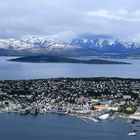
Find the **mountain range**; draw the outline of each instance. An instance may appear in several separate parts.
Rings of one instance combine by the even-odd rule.
[[[0,39],[0,55],[14,55],[18,54],[18,55],[32,54],[49,53],[76,54],[80,54],[84,55],[88,54],[90,55],[94,54],[98,55],[106,53],[110,53],[129,54],[134,54],[140,52],[140,44],[133,42],[129,42],[116,40],[108,38],[94,38],[80,37],[70,40],[72,41],[67,42],[56,40],[50,39],[49,37],[45,36],[27,36],[22,39],[18,40],[19,39]]]

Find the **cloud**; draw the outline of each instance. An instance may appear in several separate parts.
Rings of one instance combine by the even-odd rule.
[[[49,38],[59,40],[70,41],[72,39],[77,37],[77,35],[72,31],[63,31],[65,32],[61,32],[57,34],[54,34],[47,37]]]
[[[132,36],[130,36],[132,35],[128,36],[128,40],[130,40],[137,43],[140,43],[140,33],[139,33],[137,34],[136,34]]]
[[[140,12],[139,8],[140,2],[139,0],[119,0],[115,2],[114,0],[109,0],[105,1],[101,0],[69,0],[71,1],[65,0],[25,0],[21,1],[17,0],[2,0],[0,6],[0,38],[19,38],[23,36],[32,34],[33,35],[46,35],[50,36],[54,38],[66,39],[74,37],[78,35],[90,33],[91,34],[101,34],[112,36],[116,38],[129,38],[129,36],[134,36],[140,33],[140,27],[139,29],[140,19]]]
[[[130,12],[123,10],[117,11],[113,12],[115,11],[110,11],[102,9],[103,10],[93,11],[87,12],[87,15],[90,16],[96,17],[105,18],[112,20],[117,20],[132,21],[136,21],[140,22],[140,10],[132,12]]]

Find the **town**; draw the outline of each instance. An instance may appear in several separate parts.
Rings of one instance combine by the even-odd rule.
[[[25,115],[29,113],[35,115],[39,113],[46,113],[48,112],[60,114],[65,114],[76,115],[81,119],[87,122],[91,121],[98,122],[98,120],[110,118],[110,119],[114,119],[116,117],[120,117],[129,119],[133,119],[140,120],[140,79],[133,79],[111,78],[105,78],[58,78],[50,79],[28,80],[14,80],[0,81],[0,112],[13,112],[18,113],[22,115]]]

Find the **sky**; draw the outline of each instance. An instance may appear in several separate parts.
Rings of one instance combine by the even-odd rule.
[[[0,0],[0,38],[20,38],[27,35],[42,35],[49,36],[53,38],[66,40],[69,39],[74,38],[78,36],[86,34],[101,35],[105,35],[110,36],[117,39],[133,41],[140,42],[140,0],[21,0]]]

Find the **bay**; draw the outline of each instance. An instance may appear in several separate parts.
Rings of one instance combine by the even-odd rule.
[[[10,80],[29,79],[53,78],[64,77],[109,77],[113,77],[132,78],[140,78],[140,60],[132,59],[117,59],[117,61],[129,62],[133,64],[129,65],[120,65],[108,64],[110,65],[104,64],[80,64],[52,63],[29,63],[15,62],[5,61],[11,59],[11,57],[0,57],[0,80]]]
[[[32,115],[22,116],[12,113],[0,113],[0,139],[5,140],[119,140],[126,140],[124,139],[131,140],[136,140],[140,139],[140,133],[138,132],[136,137],[131,137],[127,135],[130,131],[129,124],[124,121],[116,119],[115,121],[110,121],[106,120],[96,124],[88,124],[75,117],[69,116],[61,116],[52,114],[48,114],[33,116]],[[5,61],[11,59],[11,57],[0,57],[0,80],[9,80],[30,79],[34,79],[64,77],[112,77],[135,78],[140,78],[140,61],[132,59],[118,59],[117,61],[129,62],[133,65],[108,65],[104,64],[101,65],[75,64],[41,63],[27,63],[15,62]],[[87,58],[81,58],[84,59],[89,59]]]
[[[139,132],[138,134],[137,132],[137,136],[133,137],[134,136],[128,136],[129,131],[130,133],[129,126],[125,121],[117,120],[117,119],[113,121],[103,121],[99,123],[93,124],[88,124],[82,121],[75,117],[69,116],[65,116],[50,114],[39,115],[35,116],[29,115],[23,116],[16,114],[10,113],[12,114],[2,113],[0,115],[0,139],[5,140],[119,140],[127,140],[139,140],[140,136]]]

